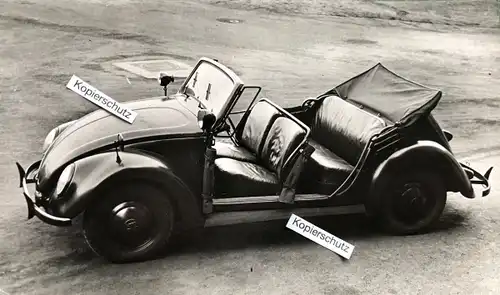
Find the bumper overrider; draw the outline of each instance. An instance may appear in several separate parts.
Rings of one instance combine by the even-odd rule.
[[[40,165],[41,161],[37,161],[29,166],[26,171],[23,168],[20,164],[16,162],[17,167],[19,172],[20,182],[20,186],[23,190],[23,194],[25,198],[27,204],[28,210],[28,220],[36,216],[45,223],[57,226],[70,226],[72,223],[71,219],[67,218],[54,216],[45,211],[41,206],[40,202],[41,198],[37,196],[34,199],[30,194],[28,188],[28,184],[34,183],[36,182],[35,177],[36,174]]]
[[[480,184],[483,186],[482,197],[489,195],[491,188],[491,186],[489,182],[489,178],[493,167],[491,167],[487,170],[485,174],[483,175],[475,170],[469,166],[462,163],[460,163],[460,164],[466,173],[472,185],[476,184]]]

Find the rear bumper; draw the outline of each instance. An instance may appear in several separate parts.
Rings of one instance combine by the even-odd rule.
[[[29,166],[26,171],[23,168],[20,164],[16,162],[17,167],[19,172],[20,182],[20,187],[22,188],[24,197],[27,205],[28,213],[28,220],[35,216],[44,222],[51,225],[58,226],[70,226],[72,223],[71,219],[62,217],[55,216],[48,213],[41,207],[37,198],[34,199],[30,194],[28,188],[28,184],[35,183],[34,175],[35,175],[39,166],[41,161],[37,161]]]
[[[493,168],[494,167],[489,168],[484,175],[475,170],[469,166],[462,163],[460,163],[460,164],[466,173],[472,185],[479,184],[483,186],[482,195],[482,197],[489,195],[491,188],[490,182],[489,181],[489,177]]]

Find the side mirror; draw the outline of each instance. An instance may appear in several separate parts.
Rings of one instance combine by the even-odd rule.
[[[174,82],[174,77],[162,72],[161,72],[159,76],[158,80],[160,84],[160,86],[166,87],[167,86],[171,83]]]
[[[163,87],[164,91],[164,95],[167,96],[167,87],[170,83],[174,82],[174,77],[172,76],[170,76],[165,73],[160,73],[158,80],[159,84]]]
[[[205,109],[200,109],[197,114],[198,124],[201,129],[205,131],[210,130],[215,122],[216,122],[216,116],[212,113],[209,111]]]

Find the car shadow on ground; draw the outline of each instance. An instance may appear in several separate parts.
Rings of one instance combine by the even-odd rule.
[[[156,259],[160,261],[165,260],[177,255],[206,254],[215,254],[225,252],[252,249],[263,249],[275,246],[298,246],[312,243],[311,241],[294,232],[286,227],[287,220],[277,220],[275,221],[216,227],[194,230],[175,236],[167,251]],[[357,240],[378,239],[391,236],[380,230],[379,226],[371,219],[363,215],[344,215],[342,216],[329,216],[304,218],[315,225],[344,240],[351,242]],[[85,243],[85,239],[77,227],[70,229],[62,229],[53,236],[55,244],[68,249],[71,253],[48,263],[51,264],[85,264],[91,268],[104,266],[110,264],[92,252]],[[421,235],[460,230],[465,227],[469,218],[468,213],[448,205],[438,223],[427,232]]]
[[[288,220],[278,220],[265,222],[209,228],[195,231],[182,235],[170,249],[169,254],[176,253],[208,252],[265,247],[276,245],[294,245],[312,243],[309,240],[285,227]],[[384,232],[376,222],[362,214],[355,215],[327,216],[308,218],[304,218],[317,226],[338,237],[345,240],[363,240],[389,236],[390,234]],[[469,215],[448,205],[440,220],[429,230],[420,234],[428,234],[460,229],[468,220]]]
[[[140,273],[147,277],[155,277],[160,273],[181,273],[186,270],[199,270],[201,260],[206,265],[215,266],[224,257],[233,257],[241,259],[250,253],[265,253],[290,250],[295,253],[302,251],[311,251],[305,248],[315,243],[286,228],[287,219],[277,221],[210,228],[189,232],[173,239],[174,243],[166,249],[166,253],[149,261],[124,264],[113,264],[94,254],[86,244],[80,227],[76,225],[70,228],[61,228],[37,224],[33,220],[33,226],[23,228],[31,233],[26,233],[28,239],[23,242],[34,246],[38,252],[28,253],[24,261],[12,261],[7,258],[16,256],[14,251],[21,251],[17,248],[6,248],[3,257],[4,263],[0,263],[0,274],[13,283],[31,276],[41,282],[50,282],[56,279],[61,279],[78,281],[83,271],[89,278],[114,277],[118,272],[121,278],[133,279]],[[305,218],[315,225],[350,243],[356,244],[363,243],[366,251],[370,251],[370,245],[376,248],[379,241],[390,239],[399,239],[380,231],[374,223],[363,215],[347,215],[313,218]],[[447,206],[447,209],[436,226],[431,230],[431,234],[442,232],[446,235],[456,231],[464,231],[472,222],[467,211]]]

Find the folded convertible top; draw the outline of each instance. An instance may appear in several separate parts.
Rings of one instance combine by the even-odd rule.
[[[365,107],[373,112],[378,113],[386,119],[394,123],[416,119],[424,114],[431,112],[437,105],[442,95],[441,91],[429,88],[404,78],[389,70],[380,63],[343,83],[326,93],[327,94],[335,94],[344,99]]]

